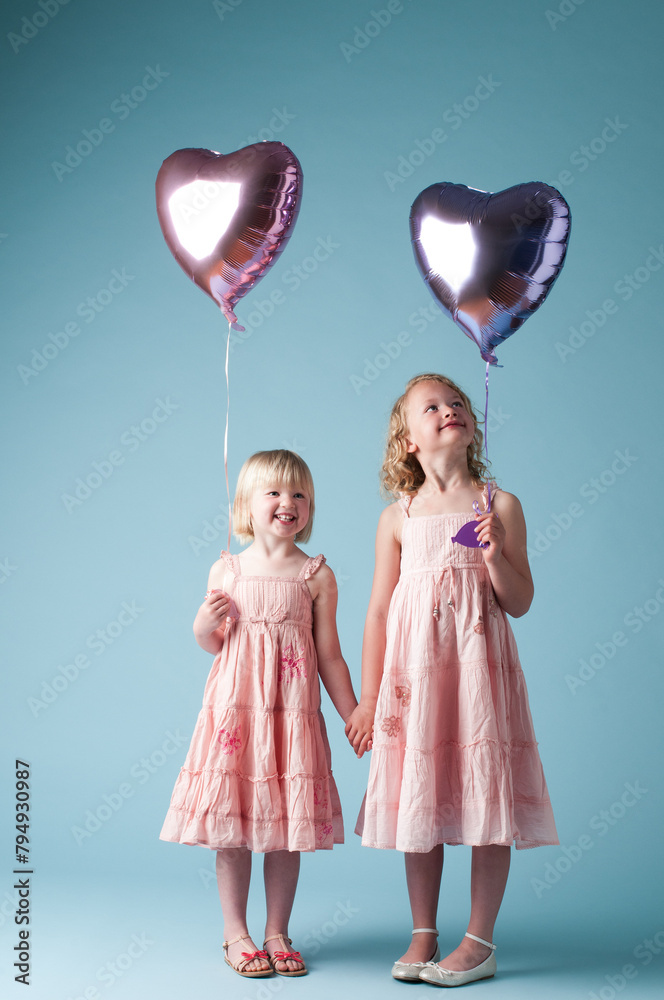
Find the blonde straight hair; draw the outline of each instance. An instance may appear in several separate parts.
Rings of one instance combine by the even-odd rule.
[[[254,534],[250,513],[251,496],[256,489],[272,485],[283,485],[289,488],[301,488],[309,495],[310,503],[309,519],[305,527],[294,537],[297,542],[308,542],[312,532],[314,513],[314,487],[312,475],[306,463],[298,454],[287,450],[280,449],[255,453],[246,460],[240,471],[233,506],[233,533],[242,544],[246,544],[253,540]]]

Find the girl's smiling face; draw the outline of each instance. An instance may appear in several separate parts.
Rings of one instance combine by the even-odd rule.
[[[251,497],[250,507],[251,521],[255,536],[263,532],[281,538],[295,537],[306,525],[309,519],[310,499],[306,490],[302,487],[288,487],[281,483],[270,483],[264,486],[256,488]]]
[[[467,410],[461,397],[456,390],[437,382],[419,382],[409,392],[406,405],[408,429],[408,452],[415,454],[421,451],[432,452],[451,446],[461,446],[464,451],[472,441],[475,433],[475,427],[472,415]]]

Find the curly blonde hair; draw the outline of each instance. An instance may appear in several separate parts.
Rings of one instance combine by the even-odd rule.
[[[296,534],[295,540],[305,542],[309,540],[312,532],[314,513],[314,489],[313,478],[308,466],[300,456],[293,452],[283,449],[255,453],[247,459],[240,470],[233,505],[233,533],[241,543],[245,544],[253,540],[254,534],[250,511],[251,497],[255,489],[273,485],[282,484],[289,488],[301,488],[310,496],[309,518],[304,528]]]
[[[468,469],[472,479],[480,486],[484,487],[489,475],[487,465],[482,455],[483,437],[476,414],[470,400],[460,387],[447,377],[436,373],[424,373],[415,376],[409,380],[403,394],[397,399],[392,408],[387,437],[385,456],[381,471],[381,491],[388,497],[398,497],[404,494],[415,494],[423,484],[425,476],[421,466],[415,455],[407,451],[408,440],[407,403],[409,393],[413,387],[423,382],[435,382],[448,387],[458,393],[474,423],[474,437],[467,449]]]

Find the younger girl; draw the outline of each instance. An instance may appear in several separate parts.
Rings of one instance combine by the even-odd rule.
[[[481,455],[482,435],[468,397],[451,381],[442,375],[426,374],[411,379],[392,411],[383,476],[384,489],[400,500],[382,511],[377,532],[375,573],[364,635],[361,699],[345,730],[359,756],[374,742],[368,788],[357,828],[366,846],[404,850],[414,931],[411,943],[391,971],[394,978],[452,986],[493,976],[496,966],[492,936],[509,869],[511,843],[519,849],[558,842],[532,724],[524,680],[507,614],[517,617],[527,613],[534,591],[526,553],[526,527],[518,499],[490,485],[491,507],[488,511],[489,483]],[[445,844],[472,844],[471,911],[467,932],[459,945],[438,964],[436,918]],[[466,547],[452,538],[476,515],[478,547]]]
[[[311,559],[294,543],[310,538],[314,509],[314,487],[306,462],[290,451],[259,452],[246,461],[240,473],[234,504],[235,535],[241,540],[253,542],[239,557],[223,551],[209,574],[208,593],[194,621],[194,634],[199,645],[215,656],[188,754],[178,778],[160,838],[166,840],[209,847],[217,852],[216,869],[224,920],[226,962],[242,976],[261,977],[268,975],[301,976],[307,971],[300,954],[289,947],[288,924],[299,873],[300,851],[327,849],[344,840],[339,796],[330,768],[330,752],[320,705],[319,674],[337,711],[346,722],[356,705],[348,669],[341,655],[335,620],[337,597],[335,578],[321,554]],[[246,912],[253,851],[263,853],[267,914],[263,948],[259,950],[247,929]]]

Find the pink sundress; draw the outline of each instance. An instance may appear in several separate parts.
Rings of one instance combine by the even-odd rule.
[[[372,757],[367,792],[356,828],[364,845],[425,854],[438,844],[509,845],[525,848],[559,843],[535,737],[525,683],[512,630],[496,599],[480,549],[467,548],[450,540],[473,515],[461,513],[414,517],[408,515],[410,499],[399,501],[404,514],[400,576],[389,607],[384,668],[375,717]]]
[[[331,769],[330,751],[320,705],[320,689],[312,627],[312,599],[306,582],[325,561],[322,555],[308,559],[297,578],[242,576],[238,557],[222,551],[221,556],[235,576],[231,594],[239,616],[229,623],[222,649],[215,659],[206,685],[203,702],[186,760],[176,781],[170,805],[160,836],[164,840],[218,849],[245,846],[254,852],[330,850],[335,843],[343,843],[343,826],[339,797]]]

